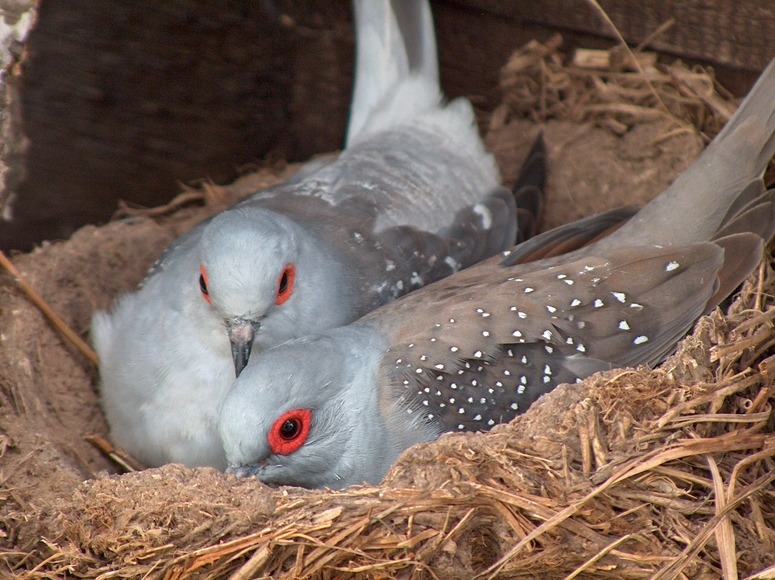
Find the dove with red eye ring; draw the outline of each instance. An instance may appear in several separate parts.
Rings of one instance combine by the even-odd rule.
[[[228,473],[241,477],[255,477],[266,484],[337,488],[355,482],[378,480],[403,448],[438,435],[439,431],[431,426],[418,430],[406,428],[393,432],[380,416],[369,411],[380,405],[378,389],[364,389],[355,397],[345,399],[335,396],[340,389],[334,382],[334,377],[345,385],[370,384],[372,367],[379,363],[381,343],[373,343],[373,336],[362,334],[363,345],[356,340],[344,350],[338,342],[324,335],[304,337],[292,341],[295,357],[308,350],[332,364],[310,365],[297,369],[289,380],[284,345],[271,349],[249,364],[226,398],[221,417],[220,432],[229,454]],[[251,388],[260,374],[263,384],[270,383],[279,387],[257,393]],[[299,427],[288,428],[288,435],[283,438],[282,429],[288,419],[300,419]],[[295,405],[293,401],[303,396],[304,406]],[[261,406],[251,399],[251,394],[258,394]],[[304,390],[301,385],[305,382],[317,388]],[[359,355],[351,360],[347,356],[357,351]]]
[[[503,255],[491,258],[374,310],[353,323],[278,345],[250,364],[232,386],[221,407],[219,430],[232,473],[250,474],[270,484],[337,488],[362,483],[378,484],[400,453],[412,444],[434,440],[440,432],[487,430],[522,413],[538,398],[563,383],[573,383],[599,371],[659,363],[670,354],[700,316],[716,308],[760,265],[765,247],[775,233],[775,189],[767,189],[763,176],[775,153],[775,64],[773,59],[728,123],[697,159],[668,188],[633,216],[609,212],[539,234]],[[315,419],[305,440],[296,439],[286,455],[273,454],[266,433],[282,409],[314,408]]]
[[[494,157],[486,151],[478,132],[472,106],[465,98],[446,102],[440,89],[432,16],[427,1],[357,0],[355,4],[356,58],[355,84],[345,148],[338,156],[309,162],[285,183],[259,192],[190,230],[168,247],[137,291],[120,298],[110,313],[96,313],[92,323],[92,340],[100,360],[100,394],[112,441],[150,467],[172,462],[225,469],[226,461],[217,431],[218,410],[230,386],[251,359],[288,340],[352,322],[377,307],[510,247],[517,236],[515,196],[503,187]],[[543,160],[546,152],[536,150],[536,158]]]

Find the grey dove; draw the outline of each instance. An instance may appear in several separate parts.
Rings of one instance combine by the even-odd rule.
[[[217,431],[218,413],[223,397],[250,357],[287,340],[349,323],[382,304],[510,247],[517,231],[513,195],[501,186],[495,160],[483,149],[470,103],[464,98],[445,103],[440,92],[432,17],[427,3],[410,0],[363,0],[355,3],[356,73],[346,147],[335,160],[310,162],[286,183],[260,192],[189,231],[167,249],[137,291],[120,299],[110,312],[95,314],[91,334],[100,360],[101,398],[113,442],[150,467],[174,461],[190,466],[227,467]]]
[[[765,191],[762,175],[775,151],[775,60],[715,140],[672,185],[628,220],[626,211],[605,214],[545,233],[520,245],[504,257],[496,257],[433,284],[370,313],[354,324],[288,342],[273,349],[247,367],[225,399],[219,425],[231,474],[256,477],[266,483],[337,488],[364,482],[378,483],[399,454],[413,444],[432,440],[444,431],[483,430],[510,419],[559,383],[576,381],[595,372],[615,367],[657,363],[670,353],[700,315],[718,306],[760,262],[763,246],[775,230],[775,190]],[[555,255],[570,246],[573,252]]]

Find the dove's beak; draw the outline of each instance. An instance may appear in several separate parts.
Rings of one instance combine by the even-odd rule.
[[[255,476],[258,470],[253,466],[234,466],[230,465],[224,473],[234,475],[239,478],[245,478]]]
[[[260,327],[260,321],[249,320],[242,318],[236,318],[227,322],[227,326],[236,375],[238,377],[247,364],[251,353],[255,335]]]

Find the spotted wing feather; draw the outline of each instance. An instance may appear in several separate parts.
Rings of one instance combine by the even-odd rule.
[[[605,368],[639,364],[652,364],[664,357],[702,312],[718,286],[717,275],[723,263],[723,249],[712,243],[701,243],[678,248],[626,248],[604,258],[588,257],[521,276],[516,268],[471,268],[464,283],[459,275],[423,290],[424,300],[406,301],[424,303],[423,313],[403,310],[401,327],[396,329],[383,363],[384,380],[449,429],[486,428],[527,408],[536,398],[562,382],[569,382]]]

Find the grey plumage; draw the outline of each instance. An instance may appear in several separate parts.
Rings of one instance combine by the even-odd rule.
[[[699,316],[713,308],[742,282],[760,260],[764,244],[775,232],[775,190],[766,191],[761,177],[775,150],[775,64],[773,60],[725,128],[692,165],[669,188],[635,215],[627,211],[609,213],[546,233],[518,246],[508,256],[490,259],[374,311],[353,324],[278,346],[246,369],[226,398],[220,420],[220,431],[232,472],[254,476],[271,483],[336,487],[363,482],[377,483],[399,452],[414,442],[431,440],[444,430],[484,429],[511,418],[561,382],[572,382],[599,370],[625,365],[654,364],[666,356]],[[277,422],[289,416],[307,430],[296,430],[293,422]],[[293,417],[297,409],[308,409],[309,415]]]
[[[110,313],[97,313],[92,324],[93,340],[101,361],[101,396],[113,441],[152,467],[167,462],[226,467],[216,430],[218,411],[224,394],[250,357],[286,340],[351,322],[377,306],[511,246],[516,232],[514,201],[510,192],[500,186],[497,166],[479,138],[470,103],[463,98],[445,104],[440,91],[430,9],[424,1],[364,1],[356,3],[357,69],[347,148],[330,162],[314,162],[286,183],[258,193],[190,231],[169,247],[138,291],[121,299]]]

